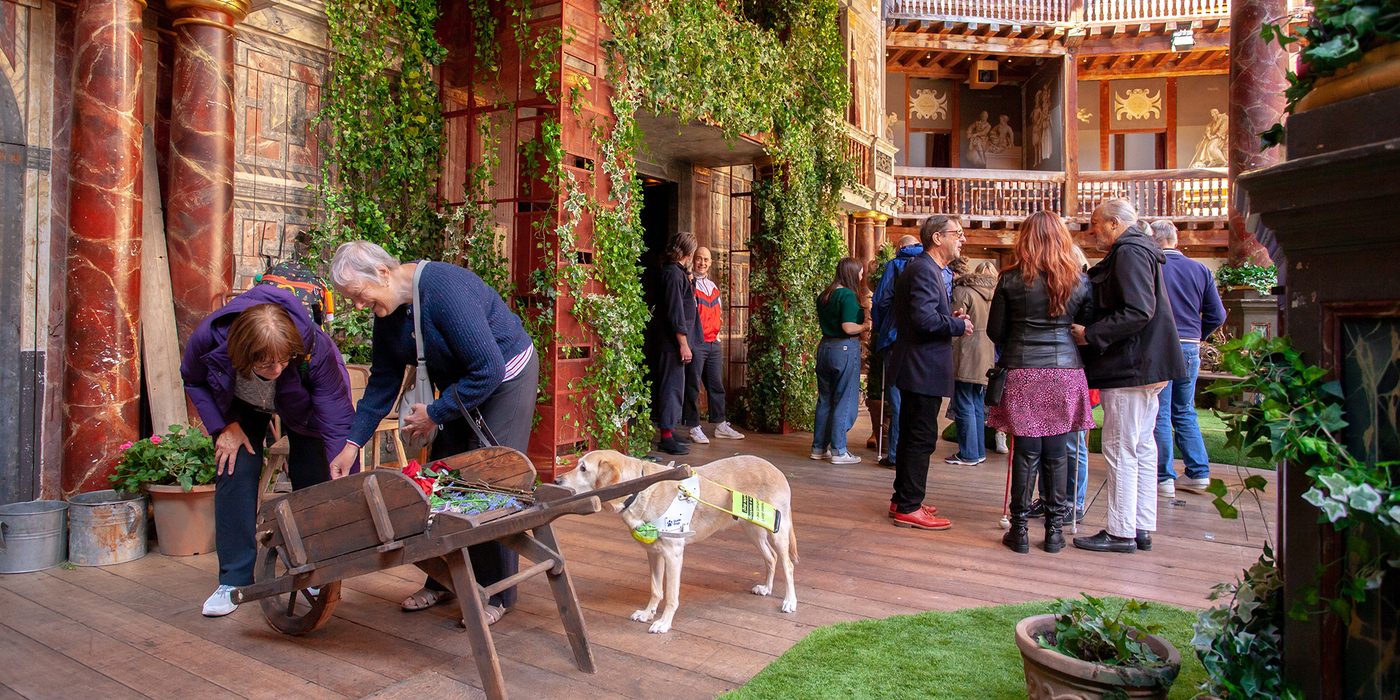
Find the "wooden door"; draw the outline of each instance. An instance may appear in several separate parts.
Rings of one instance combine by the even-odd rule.
[[[0,388],[0,462],[0,504],[35,498],[37,486],[34,451],[22,447],[34,438],[34,429],[24,430],[22,416],[32,418],[33,411],[23,409],[26,399],[33,403],[35,359],[26,364],[21,342],[21,332],[23,276],[22,263],[24,256],[23,228],[25,199],[24,179],[27,150],[18,106],[6,80],[0,77]]]

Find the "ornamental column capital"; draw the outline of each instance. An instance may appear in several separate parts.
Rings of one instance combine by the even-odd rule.
[[[181,18],[175,20],[174,25],[182,24],[181,19],[187,20],[194,16],[209,12],[222,13],[230,18],[229,26],[240,22],[247,16],[250,6],[249,0],[166,0],[166,8]]]

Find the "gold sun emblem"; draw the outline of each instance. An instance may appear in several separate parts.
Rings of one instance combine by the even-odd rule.
[[[939,119],[947,116],[947,96],[928,89],[921,89],[916,91],[909,104],[911,116],[922,119]]]
[[[1115,95],[1115,117],[1121,120],[1138,120],[1161,117],[1161,91],[1149,96],[1147,88],[1129,89],[1126,93]]]

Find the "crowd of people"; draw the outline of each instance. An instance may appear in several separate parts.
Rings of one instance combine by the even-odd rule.
[[[941,531],[953,524],[925,499],[928,471],[945,398],[957,435],[956,448],[943,459],[949,465],[972,468],[988,460],[987,429],[1010,436],[1009,527],[1003,544],[1020,554],[1030,551],[1029,521],[1043,517],[1045,552],[1059,552],[1065,545],[1063,526],[1084,520],[1088,473],[1087,432],[1096,427],[1092,409],[1103,405],[1102,450],[1107,462],[1108,524],[1098,533],[1073,539],[1077,548],[1106,552],[1151,550],[1158,496],[1174,497],[1176,485],[1199,491],[1209,485],[1209,465],[1193,405],[1200,343],[1225,321],[1210,269],[1177,251],[1177,231],[1169,221],[1142,222],[1130,201],[1110,198],[1094,209],[1087,233],[1103,259],[1091,268],[1060,216],[1042,210],[1023,221],[1004,270],[984,261],[971,269],[961,254],[966,237],[957,217],[934,215],[922,221],[919,238],[903,237],[871,295],[871,321],[866,321],[856,300],[862,291],[861,266],[851,258],[841,260],[832,283],[816,300],[823,339],[817,355],[819,395],[812,458],[847,465],[861,460],[847,451],[844,435],[855,415],[861,332],[870,329],[868,389],[874,432],[868,444],[880,453],[880,464],[896,469],[889,513],[896,526]],[[1184,479],[1173,468],[1174,447],[1187,465]]]

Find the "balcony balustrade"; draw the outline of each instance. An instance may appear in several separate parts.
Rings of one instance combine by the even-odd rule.
[[[1081,21],[1093,24],[1133,23],[1190,19],[1227,18],[1229,14],[1229,0],[891,0],[887,4],[887,17],[897,19],[914,19],[953,22],[1040,25],[1071,23]]]
[[[899,216],[914,217],[937,213],[949,213],[976,219],[1018,220],[1040,210],[1064,212],[1065,194],[1065,174],[1033,171],[896,167],[895,171],[896,189],[901,202]],[[1081,172],[1074,192],[1081,218],[1086,217],[1093,205],[1106,198],[1123,197],[1134,203],[1142,217],[1181,220],[1225,219],[1228,209],[1227,177],[1223,169]]]

